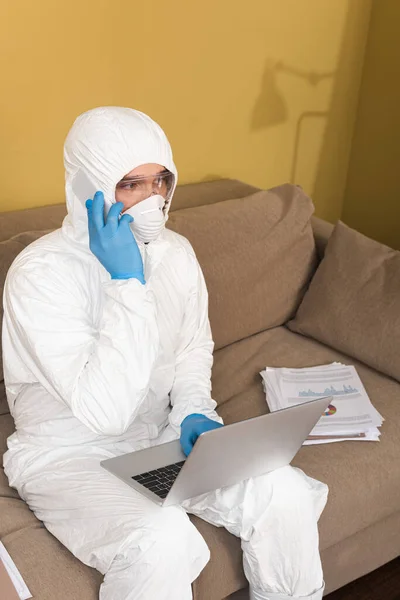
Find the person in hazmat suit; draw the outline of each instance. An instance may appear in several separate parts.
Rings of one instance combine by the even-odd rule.
[[[209,324],[206,284],[192,247],[184,237],[164,228],[178,176],[164,131],[146,115],[129,108],[107,107],[94,109],[77,118],[65,142],[66,194],[68,213],[61,228],[29,245],[15,260],[8,273],[4,296],[4,366],[8,402],[17,430],[9,439],[3,464],[10,483],[44,524],[76,557],[105,575],[100,590],[100,600],[191,600],[191,586],[210,558],[208,547],[186,513],[193,513],[241,538],[244,568],[252,600],[322,599],[324,585],[318,546],[317,522],[326,502],[327,487],[289,466],[185,502],[183,506],[160,507],[101,468],[99,461],[179,438],[187,455],[199,434],[222,425],[211,396],[212,339]],[[99,190],[87,203],[74,192],[74,182],[83,172]],[[137,206],[143,202],[163,209],[137,212]]]

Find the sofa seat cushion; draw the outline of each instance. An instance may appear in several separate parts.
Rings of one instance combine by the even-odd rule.
[[[3,466],[3,456],[7,449],[7,439],[15,430],[14,420],[13,419],[9,412],[5,414],[0,415],[0,468],[4,467]]]
[[[35,519],[35,523],[5,536],[1,540],[12,558],[29,588],[34,600],[98,600],[102,576],[95,570],[86,566],[79,561],[64,547]]]
[[[170,215],[168,227],[185,236],[192,244],[204,273],[209,293],[209,315],[216,348],[220,348],[261,331],[284,324],[296,312],[316,267],[316,251],[311,222],[313,203],[299,187],[287,184],[267,191],[260,191],[246,197],[174,212]]]
[[[320,545],[322,551],[371,526],[385,520],[399,511],[400,485],[400,414],[399,408],[400,385],[395,381],[342,354],[306,337],[293,333],[283,326],[259,334],[231,345],[216,352],[213,373],[213,396],[219,404],[218,411],[226,424],[265,414],[268,410],[259,372],[267,366],[280,367],[304,367],[339,361],[355,365],[373,403],[385,418],[380,442],[342,442],[301,448],[292,464],[304,470],[308,475],[328,484],[329,494],[327,506],[320,519]],[[201,598],[222,598],[227,589],[222,577],[217,577],[217,572],[231,574],[240,554],[240,542],[232,536],[227,540],[225,531],[220,529],[212,531],[206,524],[199,528],[208,542],[210,537],[210,550],[217,560],[208,564],[195,584]],[[241,569],[241,580],[238,571],[231,581],[237,581],[237,590],[246,583]],[[400,531],[397,531],[398,550],[400,554]]]
[[[8,414],[9,413],[9,409],[5,390],[5,382],[0,380],[0,416],[4,414]],[[1,364],[1,358],[0,361],[0,377],[2,377]]]
[[[399,510],[400,484],[400,417],[398,409],[400,384],[319,343],[279,327],[254,336],[216,352],[213,373],[213,394],[219,403],[219,414],[229,423],[266,413],[267,407],[259,373],[266,366],[302,367],[331,362],[335,360],[355,364],[372,401],[385,418],[380,442],[346,442],[301,448],[293,463],[308,474],[328,484],[330,489],[328,504],[320,520],[321,548],[325,549],[390,516]],[[0,480],[1,514],[9,514],[0,537],[12,556],[35,597],[41,600],[75,600],[94,600],[97,596],[101,578],[99,574],[81,564],[47,532],[13,491],[8,489],[4,475]],[[225,531],[193,518],[210,547],[212,558],[194,585],[195,598],[217,600],[242,587],[245,581],[241,567],[240,542]],[[0,452],[4,452],[6,437],[14,431],[11,415],[2,415],[0,419]],[[399,548],[400,553],[400,532],[398,532]]]
[[[213,396],[219,403],[218,411],[227,424],[267,412],[267,406],[259,372],[267,366],[278,367],[306,367],[338,361],[355,365],[373,404],[385,419],[380,442],[360,442],[352,441],[302,447],[292,464],[301,468],[309,475],[328,484],[330,491],[328,505],[321,518],[320,527],[322,548],[328,547],[399,510],[400,486],[400,413],[399,408],[400,386],[397,382],[334,350],[282,327],[259,334],[217,352],[213,373]]]
[[[292,330],[310,337],[339,350],[400,381],[400,252],[392,249],[369,238],[339,222],[336,226],[327,246],[324,258],[315,275],[294,320],[288,325]]]

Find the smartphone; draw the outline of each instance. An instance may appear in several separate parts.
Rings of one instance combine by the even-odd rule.
[[[80,201],[85,204],[86,200],[93,198],[98,188],[89,178],[83,170],[79,170],[77,174],[74,178],[72,182],[72,189],[75,194]],[[107,215],[111,206],[111,204],[105,200],[104,213],[105,219]]]

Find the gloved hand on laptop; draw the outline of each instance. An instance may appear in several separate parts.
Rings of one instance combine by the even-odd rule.
[[[207,417],[201,414],[194,413],[187,416],[181,423],[181,432],[180,441],[182,449],[186,456],[188,456],[193,448],[193,447],[199,436],[203,433],[222,427],[222,424]]]

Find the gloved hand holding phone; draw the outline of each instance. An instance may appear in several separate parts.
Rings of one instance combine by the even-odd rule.
[[[100,191],[96,191],[93,200],[87,200],[86,205],[88,216],[89,238],[89,246],[91,251],[110,274],[112,279],[125,279],[135,278],[145,285],[143,262],[140,251],[130,227],[133,218],[129,215],[120,215],[124,205],[120,201],[112,205],[105,221],[104,212],[104,194]]]

